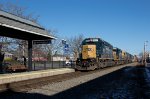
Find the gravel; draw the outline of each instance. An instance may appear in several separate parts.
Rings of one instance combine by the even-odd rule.
[[[95,72],[89,72],[85,75],[74,77],[69,79],[61,80],[60,81],[46,84],[36,88],[35,87],[31,87],[31,89],[26,92],[27,91],[23,92],[7,91],[10,92],[6,94],[2,94],[0,98],[9,99],[150,99],[150,78],[149,73],[150,75],[150,66],[149,68],[140,66],[135,66],[135,64],[128,64],[130,65],[125,65],[108,68],[106,69],[98,70]],[[71,75],[74,76],[74,74]],[[7,96],[2,96],[5,95]]]
[[[107,74],[122,68],[127,66],[125,65],[121,66],[114,67],[100,72],[99,72],[91,74],[86,75],[76,78],[75,78],[68,80],[56,83],[49,84],[44,86],[40,86],[42,87],[37,89],[33,89],[29,91],[27,92],[29,93],[35,93],[51,96],[57,94],[66,90],[70,89],[74,87],[85,83],[100,77]],[[132,67],[132,64],[131,65]]]

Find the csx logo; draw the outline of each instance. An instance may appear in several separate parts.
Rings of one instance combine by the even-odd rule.
[[[93,49],[91,48],[86,48],[86,51],[93,51]]]

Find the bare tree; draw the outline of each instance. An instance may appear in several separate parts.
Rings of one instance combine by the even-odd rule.
[[[26,14],[26,10],[28,9],[22,6],[19,6],[15,4],[8,2],[6,3],[0,4],[0,10],[2,10],[15,15],[23,18],[34,22],[38,23],[38,20],[39,16],[34,16],[34,14],[32,13]]]
[[[1,50],[9,51],[9,46],[13,41],[13,39],[5,37],[0,36],[0,42]],[[10,46],[10,48],[11,48],[11,47]]]
[[[81,44],[84,38],[85,37],[81,34],[78,36],[74,36],[76,37],[71,38],[68,40],[70,47],[70,53],[74,54],[73,55],[75,60],[79,57],[79,53],[81,52]]]
[[[140,52],[139,55],[141,57],[143,57],[143,52]]]
[[[54,54],[56,50],[60,49],[58,41],[60,40],[57,39],[56,40],[52,40],[51,44],[34,44],[33,47],[33,51],[37,54],[34,55],[33,53],[33,57],[44,57],[49,59],[47,60],[51,60],[51,59]],[[56,37],[57,38],[59,38],[57,35],[57,30],[52,30],[48,29],[47,32],[48,30],[49,35],[52,35]]]

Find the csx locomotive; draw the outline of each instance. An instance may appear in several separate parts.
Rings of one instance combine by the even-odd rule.
[[[124,64],[131,62],[132,62],[132,60],[133,56],[130,54],[118,48],[113,48],[113,46],[107,42],[99,38],[87,38],[82,41],[82,50],[79,56],[79,57],[76,62],[76,69],[79,70],[94,70],[100,68],[104,68],[104,67],[117,65]]]

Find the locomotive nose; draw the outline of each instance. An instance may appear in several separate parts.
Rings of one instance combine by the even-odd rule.
[[[96,58],[96,45],[83,45],[82,50],[82,59],[85,59]]]

